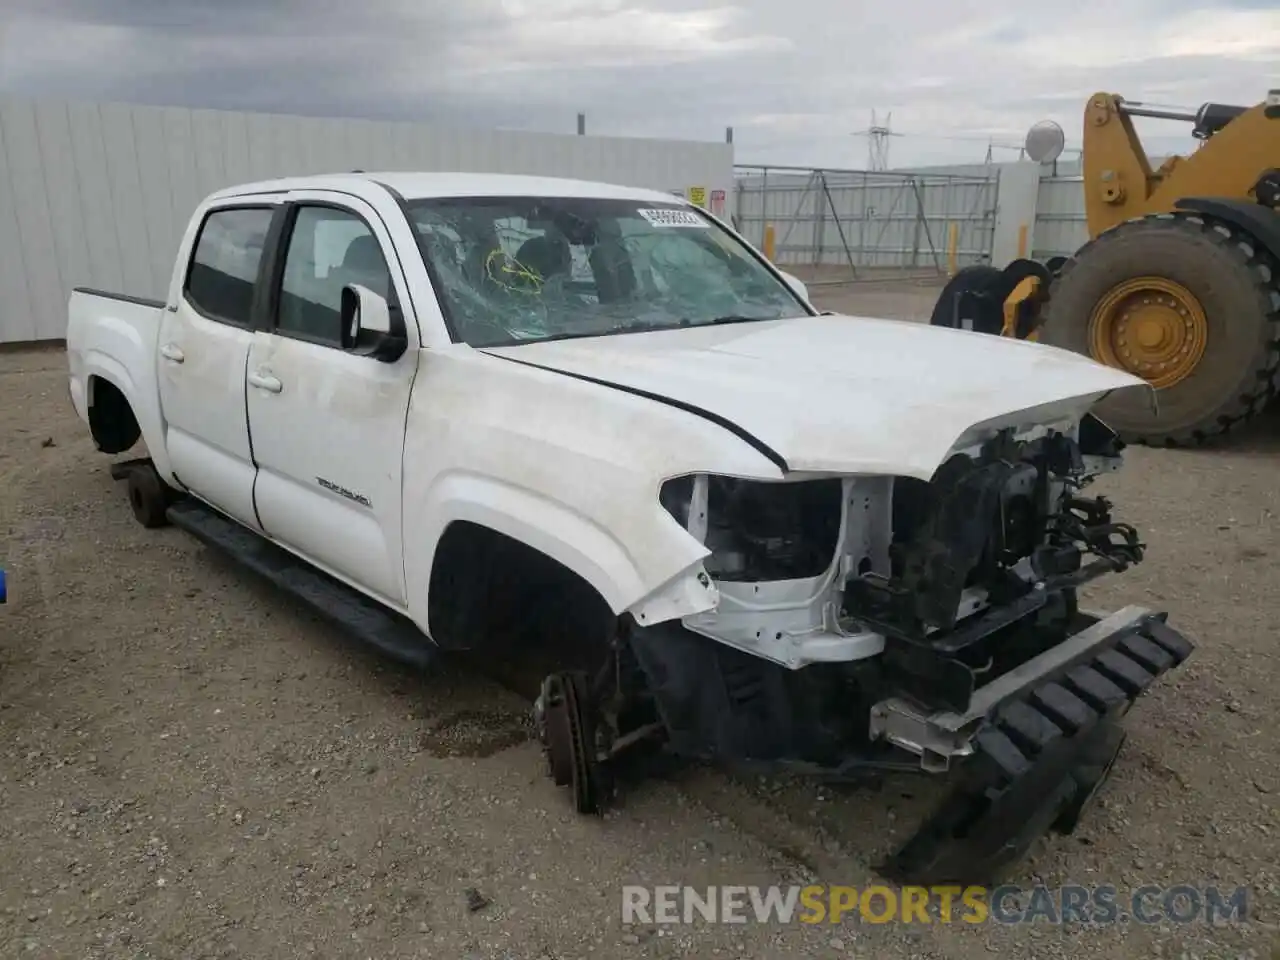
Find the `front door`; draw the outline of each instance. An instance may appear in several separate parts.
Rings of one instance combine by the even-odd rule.
[[[265,533],[315,563],[394,606],[404,607],[405,595],[401,533],[401,472],[408,404],[417,363],[416,322],[406,315],[411,347],[397,360],[389,363],[343,350],[340,334],[340,297],[346,283],[359,283],[408,307],[407,290],[384,225],[370,206],[349,197],[310,192],[292,195],[282,240],[283,260],[271,298],[272,328],[255,335],[248,357],[247,396],[248,421],[258,470],[254,497]]]
[[[268,231],[277,206],[238,200],[237,205],[210,209],[197,233],[182,291],[175,308],[163,311],[158,347],[158,375],[162,412],[166,426],[165,442],[171,465],[179,481],[195,494],[241,522],[257,528],[253,502],[254,468],[246,411],[245,388],[246,366],[253,338],[252,309]]]

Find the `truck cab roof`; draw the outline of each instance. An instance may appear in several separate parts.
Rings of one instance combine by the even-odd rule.
[[[277,193],[308,189],[333,189],[362,192],[372,185],[389,190],[406,200],[476,196],[551,196],[585,198],[638,200],[663,203],[684,202],[673,193],[580,179],[472,172],[391,172],[352,172],[292,177],[236,185],[214,193],[209,199],[216,200],[253,194]]]

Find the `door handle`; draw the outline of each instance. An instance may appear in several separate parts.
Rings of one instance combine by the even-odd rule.
[[[274,376],[267,373],[257,372],[248,374],[247,380],[250,385],[262,390],[273,393],[280,393],[282,390],[282,384],[280,380]]]
[[[173,362],[178,363],[184,362],[185,358],[183,351],[174,344],[170,343],[161,345],[160,352],[163,357]]]

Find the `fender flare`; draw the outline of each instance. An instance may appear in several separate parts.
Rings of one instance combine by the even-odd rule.
[[[429,636],[429,586],[439,547],[447,529],[456,522],[469,522],[515,539],[553,559],[582,578],[595,589],[614,613],[620,614],[651,598],[660,602],[665,619],[710,609],[717,601],[716,590],[683,591],[679,599],[672,600],[673,585],[687,578],[696,578],[708,550],[677,526],[676,530],[688,540],[683,556],[673,551],[675,562],[658,583],[639,569],[622,542],[602,526],[565,505],[490,477],[474,474],[455,473],[437,480],[416,512],[431,519],[429,526],[421,531],[422,551],[413,563],[420,569],[405,569],[407,579],[424,587],[410,592],[410,615]],[[655,521],[675,523],[654,500]]]
[[[149,407],[142,399],[143,387],[136,383],[123,363],[111,355],[97,348],[87,348],[84,357],[84,373],[86,414],[93,401],[93,379],[98,378],[109,383],[121,392],[128,403],[138,424],[148,454],[161,478],[170,485],[177,486],[167,455],[167,450],[164,443],[164,430],[158,413],[158,402]]]
[[[1248,200],[1205,197],[1189,197],[1178,200],[1174,207],[1180,212],[1197,213],[1226,222],[1247,234],[1256,242],[1265,248],[1275,259],[1280,259],[1280,214],[1270,208]]]

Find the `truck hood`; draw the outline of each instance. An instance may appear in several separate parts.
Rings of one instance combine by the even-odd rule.
[[[999,428],[1026,429],[1080,418],[1100,398],[1113,389],[1146,385],[1142,380],[1070,352],[1045,345],[911,322],[834,315],[539,342],[485,349],[487,353],[672,402],[731,425],[754,438],[785,471],[894,474],[928,479],[954,449],[974,445]]]

